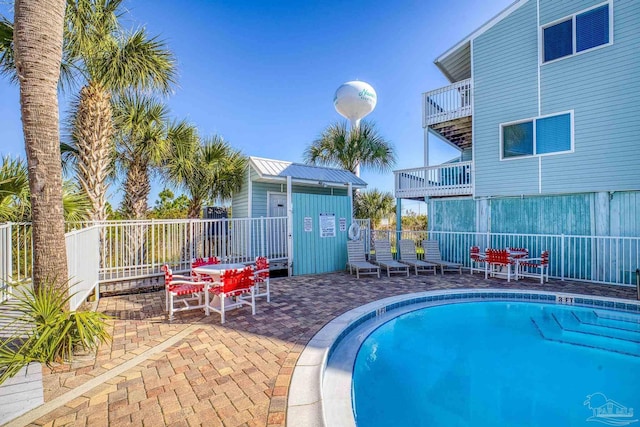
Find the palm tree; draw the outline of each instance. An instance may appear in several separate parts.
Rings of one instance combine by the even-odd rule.
[[[15,159],[5,156],[0,165],[0,222],[8,221],[15,222],[28,222],[32,221],[27,164],[21,159]],[[70,181],[64,181],[62,187],[62,198],[63,212],[65,220],[70,222],[87,220],[90,204],[86,196],[76,184]]]
[[[165,166],[168,180],[186,192],[189,199],[188,218],[199,218],[205,202],[218,199],[227,200],[231,198],[232,194],[240,189],[245,175],[247,159],[241,152],[234,149],[220,136],[215,136],[200,142],[193,128],[193,137],[190,144],[185,143],[186,138],[181,138],[182,143],[173,143],[172,148],[173,152]]]
[[[350,171],[359,176],[360,166],[382,172],[390,171],[395,163],[395,155],[391,144],[379,135],[373,123],[363,121],[358,129],[348,131],[346,122],[341,122],[330,125],[304,152],[304,159],[306,163],[340,167]]]
[[[149,38],[144,29],[128,34],[122,33],[119,21],[121,0],[73,0],[68,2],[66,47],[70,63],[75,64],[86,82],[80,93],[74,115],[75,120],[72,135],[77,151],[76,170],[80,184],[92,202],[91,219],[101,221],[106,219],[106,196],[110,171],[112,166],[114,126],[111,99],[113,94],[129,89],[169,91],[171,85],[174,81],[174,59],[163,43],[155,38]]]
[[[29,175],[30,197],[32,214],[33,246],[34,253],[33,282],[36,291],[45,286],[64,287],[68,277],[64,230],[64,221],[62,203],[62,173],[60,159],[58,101],[57,91],[62,57],[63,33],[66,0],[15,0],[15,24],[13,30],[14,59],[20,86],[20,101]]]
[[[117,161],[119,166],[125,173],[123,208],[126,218],[141,219],[146,215],[148,199],[151,188],[150,176],[154,171],[154,167],[159,167],[169,152],[169,136],[176,136],[175,127],[168,123],[168,109],[165,105],[153,98],[140,95],[134,92],[118,98],[114,104],[114,121],[116,125],[116,139]]]
[[[395,206],[394,199],[391,193],[387,192],[382,192],[376,189],[362,192],[357,195],[354,201],[355,209],[355,217],[364,219],[369,218],[371,221],[371,226],[374,230],[378,228],[382,219],[395,211]]]
[[[175,79],[174,58],[158,38],[149,37],[143,28],[126,35],[120,26],[119,17],[123,15],[121,8],[122,0],[67,0],[64,30],[64,47],[61,65],[62,76],[60,80],[67,83],[84,82],[74,108],[72,138],[77,176],[81,186],[91,201],[90,219],[98,221],[106,219],[106,196],[109,178],[113,165],[113,140],[114,128],[111,104],[112,95],[130,88],[168,92]],[[14,53],[10,41],[14,26],[3,17],[0,21],[0,73],[9,75],[16,81]]]

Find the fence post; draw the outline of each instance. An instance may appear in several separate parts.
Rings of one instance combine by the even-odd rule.
[[[563,233],[561,236],[561,281],[564,281],[564,275],[565,257],[565,236]]]
[[[151,270],[155,272],[156,270],[157,272],[155,261],[155,250],[156,246],[155,237],[155,227],[154,220],[152,217],[151,222],[151,242],[150,246],[151,258]]]
[[[189,233],[190,237],[189,250],[190,251],[189,258],[185,261],[189,264],[190,260],[194,258],[194,241],[193,236],[194,238],[193,227],[193,219],[189,219]]]
[[[260,256],[266,256],[266,252],[265,243],[266,243],[265,236],[264,217],[261,217],[261,252]]]

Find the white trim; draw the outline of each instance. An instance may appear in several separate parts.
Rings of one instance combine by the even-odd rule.
[[[613,37],[613,0],[609,0],[598,4],[542,25],[538,22],[540,35],[538,44],[539,46],[539,62],[540,66],[553,63],[564,59],[569,58],[598,49],[610,46],[614,44]],[[606,5],[609,5],[609,42],[584,50],[577,52],[576,21],[576,16],[601,7]],[[555,25],[565,22],[570,20],[572,23],[572,53],[549,61],[544,62],[544,30]]]
[[[538,58],[537,79],[537,98],[538,110],[537,112],[539,116],[542,113],[541,108],[541,68],[540,70],[541,62],[541,56],[539,52]],[[540,48],[542,41],[542,30],[540,26],[540,0],[538,0],[536,5],[537,9],[537,15],[538,37],[538,45]]]
[[[471,162],[472,160],[471,171],[472,193],[471,198],[475,197],[476,178],[475,173],[475,166],[476,153],[475,155],[476,147],[475,116],[475,103],[474,62],[474,47],[475,45],[474,40],[471,40],[470,45],[470,58],[471,56],[470,72],[471,76],[470,81],[471,105],[472,112],[471,117],[471,140],[472,155]]]
[[[499,161],[507,161],[530,158],[552,156],[571,153],[575,152],[575,143],[574,138],[575,134],[574,129],[574,109],[570,110],[532,117],[515,121],[500,123],[499,126]],[[539,154],[535,153],[537,147],[536,122],[537,120],[549,117],[562,116],[560,115],[570,114],[570,144],[571,148],[568,150],[549,153],[545,153]],[[533,146],[534,154],[510,157],[505,158],[503,155],[503,127],[528,122],[532,122],[533,134]]]
[[[251,173],[251,169],[254,167],[250,164],[249,163],[248,172],[248,208],[247,217],[250,218],[252,217],[252,186]]]
[[[293,249],[293,217],[292,194],[292,181],[290,176],[288,176],[286,185],[287,189],[286,193],[287,195],[287,241],[288,263],[288,275],[292,276],[294,256]]]
[[[466,43],[478,37],[490,29],[499,22],[523,5],[529,1],[527,0],[516,0],[516,1],[500,12],[480,27],[464,38],[452,47],[437,57],[434,61],[435,64],[440,63],[450,55],[459,49],[464,47]]]

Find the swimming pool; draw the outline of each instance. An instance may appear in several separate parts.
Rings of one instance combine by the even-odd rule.
[[[525,426],[584,426],[590,421],[625,423],[638,419],[626,407],[640,408],[640,322],[638,316],[588,308],[517,302],[474,302],[463,304],[450,304],[418,310],[392,319],[378,328],[363,342],[356,359],[353,375],[353,400],[356,422],[358,426]]]
[[[286,419],[287,425],[346,427],[360,426],[379,425],[482,425],[480,418],[470,418],[470,414],[495,417],[483,425],[551,426],[564,425],[627,425],[640,417],[631,415],[633,407],[640,407],[640,397],[628,397],[629,389],[638,390],[638,358],[629,354],[637,348],[634,335],[613,337],[619,345],[614,349],[600,349],[591,341],[581,343],[559,342],[558,330],[551,321],[560,322],[568,329],[575,329],[574,316],[579,316],[585,324],[596,320],[589,313],[609,314],[623,319],[599,320],[603,323],[625,322],[620,329],[634,329],[640,321],[640,303],[636,301],[553,292],[497,289],[459,289],[422,292],[385,298],[348,311],[327,324],[307,343],[295,366],[288,393]],[[456,335],[445,331],[445,325],[457,325],[455,332],[462,332],[473,346],[472,351],[488,350],[484,357],[467,355],[469,348],[433,345],[437,334],[450,341]],[[471,317],[485,313],[487,324],[477,321],[470,322],[464,313],[446,316],[446,309],[460,310],[477,304],[489,303]],[[436,317],[451,318],[456,321],[439,323],[431,321],[426,327],[416,320],[424,307]],[[397,350],[415,345],[422,351],[412,360],[400,361]],[[525,356],[549,363],[536,367],[516,364]],[[483,338],[483,329],[501,324],[512,326],[505,331],[486,333],[491,339]],[[594,356],[591,352],[580,364],[574,360],[581,351],[612,353],[607,356]],[[621,360],[632,365],[621,380],[615,370]],[[554,394],[561,395],[563,400],[555,399],[553,405],[544,406],[538,398]],[[426,390],[409,393],[393,390],[394,382],[399,387],[418,386]],[[520,394],[533,390],[524,386],[524,380],[531,380],[538,388],[526,400]],[[479,400],[462,395],[466,390],[481,391],[486,390]],[[420,412],[425,408],[444,415],[442,422]],[[568,347],[557,354],[543,349],[544,345]],[[357,358],[377,362],[373,365],[356,366]],[[400,330],[404,323],[418,326],[418,331]],[[468,379],[467,374],[480,372],[485,378]],[[426,337],[420,348],[415,336]],[[357,376],[363,367],[368,370],[360,380]],[[525,337],[511,336],[518,329]],[[496,380],[506,380],[504,385],[496,386]],[[512,314],[516,317],[517,328],[513,328]],[[618,416],[606,418],[607,410]],[[608,356],[617,361],[612,364],[605,360]],[[374,413],[388,407],[387,414]],[[530,327],[521,318],[529,319]]]

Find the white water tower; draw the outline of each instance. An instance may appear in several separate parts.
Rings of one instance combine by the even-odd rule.
[[[351,81],[343,84],[337,89],[334,98],[334,105],[337,112],[341,115],[349,120],[351,125],[350,131],[359,130],[360,120],[373,111],[377,102],[377,96],[375,90],[368,83],[360,81]],[[359,164],[356,167],[356,175],[359,176]]]

